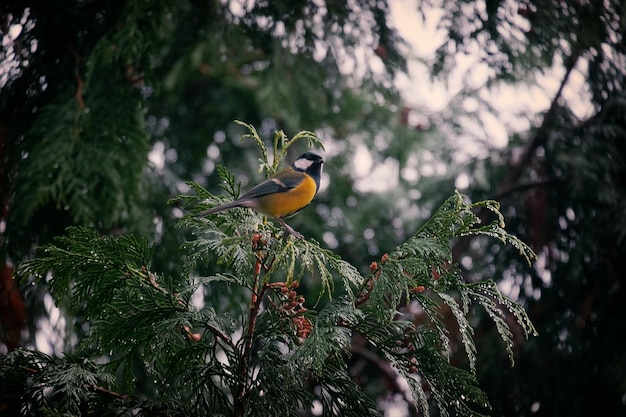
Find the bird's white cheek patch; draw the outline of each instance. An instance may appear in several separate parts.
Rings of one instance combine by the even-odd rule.
[[[294,162],[294,166],[299,169],[303,171],[304,171],[310,167],[313,163],[313,161],[306,159],[299,159]]]

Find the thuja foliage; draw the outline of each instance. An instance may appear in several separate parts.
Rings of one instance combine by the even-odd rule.
[[[436,407],[438,415],[473,416],[489,414],[489,402],[475,379],[476,359],[473,329],[468,318],[472,306],[482,306],[491,317],[513,362],[511,323],[517,322],[527,337],[536,332],[521,306],[503,296],[493,281],[467,283],[452,262],[451,242],[466,235],[485,235],[516,246],[529,262],[534,255],[524,243],[506,232],[496,201],[470,203],[459,192],[451,196],[413,236],[393,251],[372,262],[366,275],[312,239],[297,239],[257,213],[247,209],[233,209],[205,219],[194,214],[239,196],[240,188],[234,175],[222,166],[218,169],[225,195],[214,195],[196,183],[190,183],[193,195],[178,196],[173,202],[187,211],[180,224],[191,231],[193,238],[182,247],[189,253],[184,275],[174,277],[157,274],[151,267],[153,248],[145,239],[132,236],[99,236],[95,230],[73,226],[39,257],[20,266],[21,276],[46,280],[55,299],[81,311],[88,334],[74,354],[59,358],[24,349],[12,352],[0,360],[0,403],[16,415],[130,415],[297,416],[302,415],[363,416],[380,414],[375,401],[355,382],[347,367],[354,338],[365,340],[376,359],[392,366],[397,379],[405,379],[415,407],[426,416]],[[302,132],[290,140],[280,131],[274,137],[273,161],[254,129],[246,125],[262,150],[261,168],[269,175],[282,165],[287,148],[301,139],[320,145],[313,132]],[[463,345],[469,364],[463,368],[451,365],[450,355],[456,343]],[[474,211],[481,206],[493,211],[496,221],[482,225]],[[409,304],[423,313],[420,320],[403,312]],[[457,323],[452,329],[443,312],[448,310]]]

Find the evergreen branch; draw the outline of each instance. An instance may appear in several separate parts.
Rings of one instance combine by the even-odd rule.
[[[363,321],[363,313],[355,308],[350,297],[338,297],[330,302],[313,317],[313,326],[312,331],[292,354],[290,360],[296,369],[305,369],[317,374],[322,374],[328,357],[341,354],[350,344],[350,328]]]
[[[323,144],[314,132],[308,131],[301,131],[289,140],[282,130],[275,133],[273,142],[274,144],[274,161],[273,165],[275,172],[280,164],[286,157],[288,149],[294,144],[300,140],[307,140],[309,148],[316,146],[319,146],[323,151],[324,147]]]
[[[485,201],[471,204],[458,192],[451,196],[413,236],[371,265],[369,274],[363,277],[356,268],[313,240],[284,239],[284,233],[255,213],[245,209],[229,210],[207,220],[192,214],[223,201],[195,183],[189,183],[196,195],[172,199],[193,213],[180,221],[196,238],[184,245],[190,252],[185,276],[173,278],[158,275],[149,268],[154,249],[144,240],[130,236],[109,238],[83,228],[69,228],[67,236],[46,247],[46,255],[23,265],[20,273],[44,278],[51,271],[50,284],[57,298],[71,294],[73,305],[84,308],[90,323],[90,335],[81,343],[81,354],[95,353],[103,357],[102,369],[116,371],[128,392],[138,393],[136,361],[155,384],[155,391],[169,395],[168,400],[189,405],[191,414],[217,413],[240,416],[269,412],[279,415],[297,415],[293,405],[306,409],[318,400],[326,414],[348,416],[376,415],[374,403],[347,374],[346,353],[352,349],[355,332],[369,342],[378,364],[388,363],[408,382],[414,404],[426,416],[433,401],[442,415],[480,416],[489,405],[475,378],[476,348],[473,340],[474,332],[467,317],[472,305],[481,305],[494,322],[512,360],[512,335],[505,313],[510,313],[523,328],[527,338],[536,332],[521,306],[505,298],[493,283],[465,284],[457,266],[452,264],[451,240],[468,235],[484,235],[518,247],[527,260],[534,255],[527,246],[504,230],[504,220],[497,202]],[[192,306],[191,299],[203,285],[217,294],[222,287],[239,294],[225,305]],[[469,364],[469,372],[450,365],[453,347],[447,315],[454,317]],[[313,307],[305,306],[305,297],[297,292],[299,282],[317,279],[318,297]],[[307,131],[289,140],[282,133],[275,135],[275,162],[297,138],[313,140]],[[223,188],[235,198],[239,192],[234,176],[224,168],[218,168]],[[496,221],[483,225],[474,210],[485,209],[495,213]],[[110,386],[85,375],[75,380],[108,390]],[[211,272],[203,276],[187,276],[189,271],[205,268],[198,261],[211,265]],[[248,135],[262,145],[255,129]],[[101,390],[100,397],[116,396]],[[313,392],[305,385],[312,383],[317,387]]]
[[[323,143],[319,138],[317,134],[311,131],[300,131],[290,140],[295,143],[299,140],[308,140],[308,147],[312,148],[316,146],[322,148],[320,149],[325,150]]]
[[[503,306],[514,316],[517,323],[522,329],[526,338],[538,335],[537,331],[525,312],[522,306],[503,296],[494,281],[485,281],[465,285],[464,289],[470,297],[477,301],[486,311],[496,326],[496,329],[500,335],[505,345],[512,367],[514,364],[514,357],[512,349],[514,340],[509,324],[505,320],[505,315],[499,306]]]
[[[178,293],[179,296],[187,296],[194,292],[201,285],[210,285],[213,283],[222,282],[227,284],[231,284],[240,286],[244,286],[245,282],[241,281],[241,278],[235,275],[227,273],[218,273],[213,275],[202,277],[194,277],[194,285],[186,288],[182,289]]]
[[[120,283],[130,278],[148,282],[151,280],[147,267],[153,252],[153,248],[148,246],[147,241],[130,236],[123,236],[116,238],[98,236],[96,231],[80,227],[69,227],[67,236],[57,238],[58,245],[51,244],[43,247],[47,256],[34,259],[23,263],[17,271],[18,276],[26,277],[33,276],[40,280],[52,272],[50,283],[53,293],[59,299],[70,291],[70,283],[75,279],[77,287],[73,290],[76,296],[74,302],[83,301],[90,291],[95,291],[104,303],[110,298],[114,289],[119,287]]]
[[[416,234],[393,251],[370,265],[370,274],[363,280],[355,300],[355,306],[369,313],[368,318],[374,323],[373,327],[360,325],[357,329],[369,340],[381,349],[386,358],[410,381],[419,369],[442,413],[447,416],[448,409],[456,410],[454,415],[483,415],[482,410],[488,409],[487,401],[472,375],[476,369],[476,347],[473,340],[473,329],[466,317],[471,301],[483,306],[495,323],[512,361],[512,334],[501,309],[494,303],[493,299],[503,300],[502,305],[509,309],[523,327],[527,337],[533,334],[534,329],[521,306],[503,297],[496,287],[488,283],[480,283],[481,287],[464,283],[458,269],[451,264],[450,241],[456,237],[474,234],[489,236],[518,247],[522,255],[529,261],[535,254],[521,241],[504,230],[504,218],[500,212],[498,202],[486,201],[470,204],[458,192],[445,202],[419,230]],[[396,314],[389,314],[404,298],[409,297],[418,301],[434,330],[433,335],[437,335],[438,344],[424,343],[414,330],[396,330],[391,324],[399,318]],[[442,318],[440,303],[448,306],[457,323],[461,341],[468,359],[471,373],[465,374],[445,364],[451,351],[449,330]],[[496,221],[486,225],[480,225],[480,220],[474,212],[475,208],[484,208],[496,214]],[[410,383],[415,401],[426,415],[428,409],[422,388]],[[462,400],[456,395],[460,387],[475,394]],[[432,362],[434,354],[438,359],[440,368],[424,367],[426,361]],[[438,298],[439,302],[423,293],[430,288]],[[460,302],[450,295],[449,291],[458,291]],[[429,352],[424,358],[419,352]],[[391,346],[403,346],[399,350]]]
[[[239,125],[244,127],[250,132],[246,134],[243,134],[240,140],[249,139],[254,140],[260,149],[262,153],[262,158],[260,161],[259,172],[267,171],[267,176],[271,175],[276,172],[276,161],[274,161],[274,165],[272,166],[269,165],[269,159],[267,149],[263,141],[260,137],[256,129],[251,125],[241,121],[235,120],[234,122]]]
[[[283,163],[289,149],[292,145],[300,140],[308,140],[308,147],[318,146],[324,150],[323,144],[314,132],[308,131],[301,131],[289,140],[283,131],[276,131],[273,137],[273,161],[270,166],[267,148],[254,126],[235,119],[235,123],[246,128],[250,132],[242,135],[241,140],[248,139],[254,140],[260,149],[262,154],[260,161],[259,172],[266,172],[267,176],[271,175],[278,171],[279,166]]]
[[[289,142],[284,132],[282,131],[276,131],[273,138],[273,157],[274,155],[273,164],[273,168],[275,173],[278,169],[278,168],[283,161],[286,155],[287,147],[284,146]]]
[[[103,390],[112,385],[113,376],[103,371],[89,359],[68,355],[62,358],[53,358],[40,352],[21,348],[10,353],[0,359],[0,400],[10,399],[4,397],[11,387],[4,386],[18,381],[25,382],[20,374],[27,372],[29,384],[27,388],[31,409],[56,409],[58,413],[65,415],[80,415],[82,405],[91,399],[87,392],[93,386],[100,386]],[[63,398],[63,401],[51,400],[58,404],[53,406],[48,399]]]
[[[466,355],[468,359],[471,372],[475,374],[476,368],[476,353],[477,355],[476,347],[473,340],[474,331],[466,317],[467,312],[462,309],[453,297],[443,292],[437,292],[437,294],[450,309],[458,325],[462,343],[465,349]]]

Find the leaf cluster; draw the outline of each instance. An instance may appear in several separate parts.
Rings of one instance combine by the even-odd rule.
[[[150,188],[144,170],[150,145],[144,121],[148,97],[154,89],[145,87],[154,83],[153,68],[161,52],[162,39],[169,34],[168,14],[170,5],[164,2],[142,1],[132,1],[101,12],[95,4],[65,5],[46,16],[47,6],[22,4],[24,15],[20,24],[25,27],[14,46],[28,54],[14,57],[24,69],[17,77],[8,80],[0,95],[0,118],[7,131],[8,153],[4,155],[7,172],[5,194],[12,195],[7,226],[7,238],[12,257],[19,259],[32,248],[27,245],[39,236],[47,240],[58,233],[68,224],[87,225],[108,231],[117,228],[143,232],[151,226],[140,212],[139,206],[146,201]],[[20,16],[19,6],[13,5],[12,17]],[[63,12],[70,14],[71,23],[62,21]],[[23,82],[39,80],[25,88]],[[56,231],[55,224],[64,225]],[[65,8],[76,8],[69,12]]]
[[[427,416],[433,406],[443,415],[479,416],[489,410],[488,401],[475,379],[476,351],[468,315],[472,305],[481,305],[493,319],[512,361],[512,336],[507,319],[510,312],[528,337],[535,332],[522,307],[504,297],[493,282],[465,283],[451,260],[450,242],[468,234],[492,236],[517,247],[528,261],[534,256],[531,250],[515,237],[507,233],[497,203],[490,201],[470,204],[459,192],[449,198],[414,236],[370,266],[370,274],[363,277],[354,266],[312,240],[294,239],[257,214],[241,208],[222,212],[211,218],[198,218],[194,214],[225,200],[190,182],[194,195],[180,196],[174,201],[191,212],[180,221],[195,237],[184,245],[189,254],[184,274],[177,277],[160,276],[151,270],[152,247],[143,239],[131,236],[107,237],[87,228],[73,227],[45,249],[45,255],[23,264],[18,274],[47,281],[57,302],[68,299],[73,307],[82,310],[90,333],[80,344],[76,358],[84,358],[94,376],[81,369],[75,377],[60,368],[57,378],[73,378],[60,394],[62,401],[51,403],[44,389],[39,396],[41,406],[71,415],[81,414],[75,406],[94,396],[122,414],[134,408],[146,412],[197,415],[308,415],[321,408],[323,415],[359,416],[379,414],[373,398],[351,377],[349,363],[356,339],[363,339],[376,362],[389,364],[395,379],[406,379],[414,406]],[[30,355],[18,352],[5,360],[1,370],[10,378],[24,378],[56,369],[49,360],[33,372],[6,362]],[[196,294],[208,294],[226,289],[239,291],[239,302],[234,306],[227,300],[210,304],[194,300]],[[274,163],[296,139],[318,140],[306,131],[289,140],[281,133],[275,134]],[[469,360],[469,371],[452,365],[449,360],[457,334]],[[224,190],[235,199],[240,191],[234,176],[224,168],[219,168]],[[474,211],[479,207],[486,207],[498,215],[493,223],[481,225]],[[315,303],[309,303],[299,284],[318,287]],[[448,308],[457,324],[457,333],[445,322],[443,306]],[[264,146],[261,165],[273,169]],[[32,381],[25,382],[22,389],[36,389]],[[262,145],[251,127],[250,137]],[[198,274],[204,267],[209,274]]]
[[[97,387],[104,392],[114,384],[114,376],[104,371],[92,361],[84,357],[66,355],[62,358],[54,358],[40,352],[21,348],[12,352],[8,355],[0,358],[0,400],[7,415],[47,415],[51,416],[72,415],[88,415],[96,406],[97,397],[94,392]]]

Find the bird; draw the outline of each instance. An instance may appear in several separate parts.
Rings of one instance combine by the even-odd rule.
[[[292,163],[231,202],[208,209],[198,214],[199,217],[203,217],[237,207],[250,208],[276,219],[288,233],[298,238],[303,238],[303,236],[286,223],[283,218],[292,216],[311,203],[319,189],[324,159],[320,156],[311,152],[306,152],[300,156]]]

